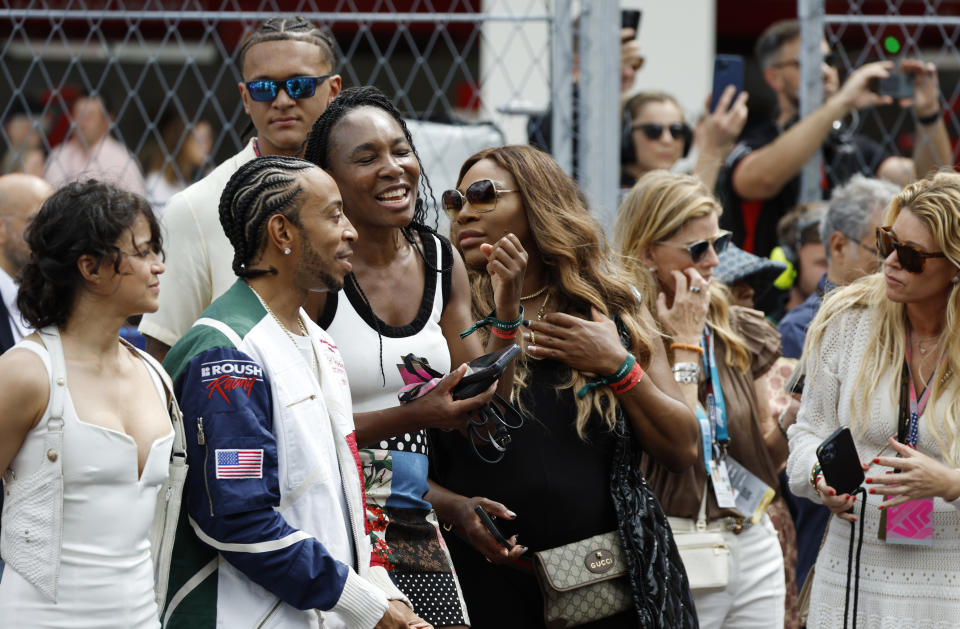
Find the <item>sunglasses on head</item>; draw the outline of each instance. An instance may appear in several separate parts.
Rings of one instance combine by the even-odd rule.
[[[484,213],[495,210],[500,194],[518,192],[517,190],[498,189],[492,179],[480,179],[471,184],[463,195],[458,189],[447,190],[442,194],[441,201],[445,211],[452,219],[463,207],[465,201],[470,203],[472,209],[477,212]]]
[[[665,128],[668,129],[671,136],[674,140],[685,139],[689,131],[686,125],[681,123],[675,123],[666,127],[663,125],[655,123],[636,123],[631,126],[631,130],[641,130],[649,140],[657,140],[661,138]]]
[[[723,231],[712,238],[698,241],[688,244],[675,243],[666,241],[662,241],[657,244],[686,250],[690,256],[694,264],[698,264],[711,246],[718,255],[726,250],[732,239],[732,233],[728,231]]]
[[[284,80],[275,80],[263,79],[251,81],[245,84],[252,100],[259,102],[272,102],[277,96],[281,88],[293,99],[309,98],[315,95],[316,87],[335,74],[331,73],[319,76],[309,77],[297,77]]]
[[[877,227],[877,250],[881,257],[887,258],[895,249],[900,266],[905,270],[911,273],[918,274],[923,272],[926,258],[942,258],[947,256],[942,252],[927,252],[899,241],[895,238],[890,227]]]

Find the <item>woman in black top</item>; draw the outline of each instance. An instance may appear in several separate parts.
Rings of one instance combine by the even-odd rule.
[[[527,146],[507,146],[484,151],[469,158],[461,170],[457,189],[444,193],[444,203],[452,222],[452,236],[470,270],[474,313],[478,319],[490,312],[493,302],[489,275],[484,272],[485,250],[504,233],[514,233],[529,255],[522,299],[529,324],[524,329],[524,353],[517,363],[513,400],[527,418],[524,427],[515,431],[503,460],[491,466],[475,456],[466,437],[457,432],[437,433],[433,455],[438,479],[450,491],[433,505],[441,519],[458,527],[446,537],[475,626],[543,626],[543,606],[534,576],[516,560],[522,550],[540,551],[619,529],[631,566],[636,613],[627,612],[594,624],[602,627],[657,626],[683,627],[697,626],[682,568],[666,568],[666,582],[647,590],[638,569],[638,555],[643,549],[636,506],[637,490],[643,480],[637,466],[640,446],[671,468],[683,470],[697,457],[697,426],[694,414],[683,402],[649,317],[609,256],[604,237],[575,184],[548,155]],[[577,395],[586,385],[618,371],[630,351],[646,373],[635,386],[615,395],[615,384],[594,387]],[[507,552],[487,533],[472,510],[477,503],[494,516],[508,537],[515,535],[524,546]],[[646,535],[671,549],[669,529],[662,523]]]

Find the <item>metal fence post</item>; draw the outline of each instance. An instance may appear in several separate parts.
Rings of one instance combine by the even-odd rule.
[[[552,27],[550,39],[551,53],[551,83],[550,83],[552,114],[551,126],[552,150],[554,158],[567,173],[573,174],[573,130],[574,126],[573,97],[573,67],[574,63],[572,18],[571,13],[571,0],[558,0],[553,3]]]
[[[613,0],[599,0],[583,3],[579,35],[579,49],[580,53],[578,171],[581,186],[590,201],[592,209],[608,234],[611,232],[617,209],[619,162],[619,84],[620,80],[619,59],[619,4]]]
[[[802,45],[800,59],[800,70],[802,79],[800,95],[800,116],[805,117],[821,106],[823,99],[823,78],[821,70],[822,56],[821,45],[824,35],[824,0],[798,0],[798,18],[800,23]],[[801,180],[800,202],[810,202],[822,200],[821,184],[822,156],[818,149],[804,167]]]

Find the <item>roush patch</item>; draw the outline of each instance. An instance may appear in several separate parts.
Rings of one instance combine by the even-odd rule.
[[[255,383],[263,380],[263,370],[256,362],[231,359],[202,363],[200,370],[201,380],[210,400],[216,392],[229,404],[228,393],[238,389],[245,392],[248,398]]]

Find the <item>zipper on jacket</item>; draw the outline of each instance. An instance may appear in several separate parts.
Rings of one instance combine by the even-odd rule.
[[[272,618],[279,608],[282,601],[278,599],[262,619],[256,624],[254,629],[262,629],[271,618]]]
[[[287,408],[291,407],[304,402],[315,399],[317,395],[313,394],[310,394],[310,395],[294,402],[287,404]]]
[[[198,433],[197,440],[199,445],[204,447],[204,456],[203,477],[208,501],[210,516],[214,518],[214,513],[212,499],[209,487],[208,478],[208,472],[207,467],[209,450],[206,443],[206,439],[203,427],[203,420],[202,416],[198,416],[197,420],[198,428]]]

